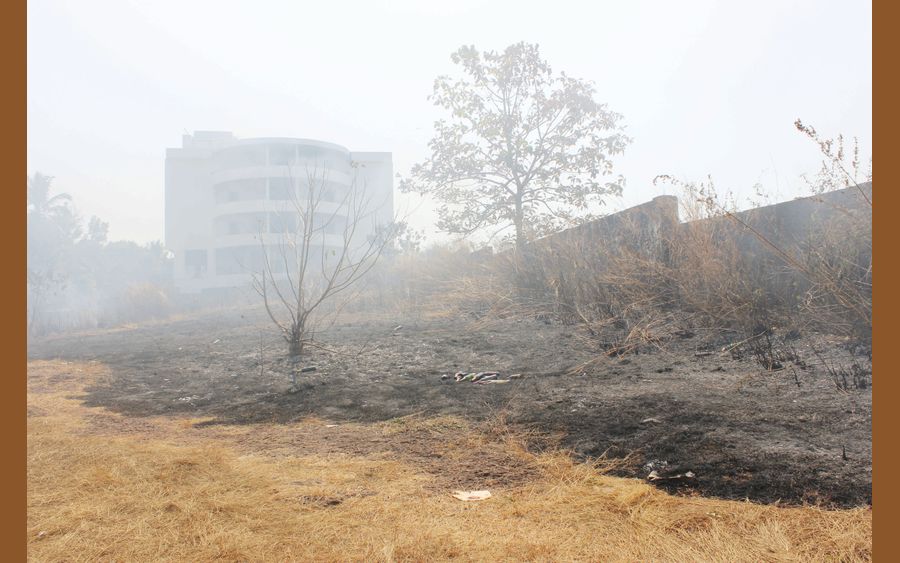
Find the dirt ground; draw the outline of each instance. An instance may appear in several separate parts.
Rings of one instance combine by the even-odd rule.
[[[29,358],[103,362],[112,372],[107,381],[87,388],[86,406],[101,406],[131,418],[169,416],[205,418],[204,425],[284,424],[314,417],[335,424],[384,422],[411,415],[441,425],[441,417],[459,417],[476,425],[500,421],[527,436],[532,449],[564,447],[581,459],[603,456],[624,460],[614,472],[643,478],[653,469],[664,475],[693,471],[696,479],[657,482],[684,493],[764,502],[809,503],[843,507],[871,504],[871,377],[862,376],[865,388],[840,389],[830,368],[848,371],[853,364],[868,366],[869,358],[850,354],[838,341],[807,334],[789,343],[793,358],[776,371],[766,372],[743,345],[723,354],[724,339],[714,347],[692,334],[662,350],[601,359],[573,327],[534,321],[499,320],[489,323],[454,317],[413,322],[394,319],[342,322],[316,336],[320,344],[303,364],[317,369],[301,375],[299,389],[291,389],[283,343],[257,311],[239,310],[172,321],[40,339],[29,347]],[[504,458],[473,459],[464,476],[448,480],[473,488],[502,485],[505,479],[528,479],[528,467],[506,467]],[[381,437],[370,444],[372,451],[397,450],[421,459],[433,458],[434,473],[440,473],[440,443],[418,446]],[[447,383],[440,376],[460,370],[521,373],[523,378],[504,384]],[[313,446],[339,452],[342,447],[339,428],[324,424],[319,430],[335,439],[281,441],[271,447],[302,449]]]

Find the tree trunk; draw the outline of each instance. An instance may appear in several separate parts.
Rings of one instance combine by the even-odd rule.
[[[303,344],[303,328],[298,326],[292,326],[289,342],[289,357],[297,357],[302,355],[304,347]]]
[[[517,216],[516,221],[515,227],[516,231],[516,251],[520,259],[524,254],[526,243],[524,236],[523,227],[521,218]]]
[[[515,244],[517,255],[517,260],[521,260],[523,258],[526,245],[524,230],[524,215],[522,199],[522,190],[518,188],[515,203],[515,214],[514,221],[516,234],[515,235]]]
[[[292,386],[296,389],[297,383],[297,376],[300,368],[299,365],[303,351],[302,329],[296,325],[291,327],[291,332],[289,342],[290,374]]]
[[[518,279],[518,284],[520,292],[527,293],[527,290],[533,282],[533,267],[534,263],[531,248],[524,232],[524,211],[522,201],[522,189],[517,190],[515,215],[514,220],[516,233],[515,248],[515,262]]]

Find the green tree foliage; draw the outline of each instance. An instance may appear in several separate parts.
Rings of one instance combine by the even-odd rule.
[[[67,203],[71,201],[71,196],[64,193],[57,194],[51,196],[53,177],[45,175],[39,172],[35,172],[32,176],[27,179],[27,201],[29,217],[51,217],[59,214],[64,211],[68,211]]]
[[[27,274],[28,324],[30,332],[39,332],[47,329],[38,320],[49,309],[83,313],[93,319],[114,322],[127,320],[135,288],[155,288],[155,292],[167,287],[171,280],[171,256],[159,242],[142,245],[129,241],[108,242],[108,223],[91,216],[85,231],[81,220],[71,204],[71,197],[64,193],[53,194],[53,177],[36,172],[27,180]],[[151,295],[152,291],[144,289],[142,295]]]
[[[432,156],[412,169],[409,177],[401,180],[401,190],[433,196],[439,203],[440,228],[452,233],[470,234],[486,227],[495,227],[494,236],[512,227],[518,249],[531,238],[569,224],[587,213],[590,203],[602,203],[606,196],[620,194],[624,183],[622,176],[613,176],[612,156],[621,154],[630,141],[619,124],[622,117],[594,99],[594,84],[562,74],[554,74],[549,64],[540,58],[537,44],[517,43],[500,52],[478,52],[474,47],[464,46],[452,54],[452,61],[463,69],[463,78],[437,77],[431,99],[450,114],[435,123],[435,135],[429,144]]]
[[[71,198],[68,194],[63,193],[52,195],[52,177],[37,172],[27,179],[27,276],[28,326],[32,330],[36,314],[49,299],[63,290],[68,280],[73,248],[80,234],[77,216],[69,205]]]

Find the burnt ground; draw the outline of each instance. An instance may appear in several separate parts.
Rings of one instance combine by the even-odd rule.
[[[535,449],[554,443],[582,458],[627,458],[613,471],[625,476],[647,477],[649,462],[663,474],[693,471],[696,479],[661,482],[661,486],[712,496],[770,502],[851,506],[871,503],[871,382],[869,357],[854,356],[835,339],[809,334],[775,347],[786,356],[779,371],[766,371],[745,344],[721,354],[722,340],[714,348],[698,336],[687,335],[663,349],[616,358],[601,357],[586,367],[582,366],[599,355],[574,327],[527,320],[498,320],[488,324],[455,317],[409,323],[393,320],[338,324],[317,336],[323,348],[314,348],[304,364],[317,369],[301,375],[299,389],[291,389],[288,375],[291,367],[278,336],[257,312],[235,311],[137,327],[46,338],[31,343],[29,359],[97,360],[111,367],[113,379],[88,389],[84,401],[131,417],[162,416],[212,417],[210,424],[283,423],[314,416],[329,421],[379,422],[410,415],[463,417],[475,424],[498,419],[543,438],[531,441]],[[504,384],[443,383],[439,376],[459,370],[522,373],[523,378]],[[853,376],[853,365],[864,367]]]

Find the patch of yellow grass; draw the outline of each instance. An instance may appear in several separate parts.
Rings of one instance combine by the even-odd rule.
[[[103,366],[37,362],[29,365],[28,474],[28,539],[30,560],[208,561],[213,559],[241,561],[424,561],[453,559],[495,561],[709,561],[868,560],[871,552],[871,509],[829,511],[813,508],[782,508],[748,503],[670,496],[640,481],[606,476],[560,453],[535,456],[540,475],[526,487],[497,491],[490,500],[466,503],[428,489],[429,476],[416,467],[391,460],[345,455],[297,455],[277,458],[261,455],[242,455],[218,438],[192,439],[187,446],[179,443],[192,426],[175,420],[144,440],[133,434],[99,435],[84,431],[92,414],[102,410],[83,408],[73,396],[77,386],[103,374]],[[407,419],[400,425],[429,423]]]
[[[457,431],[467,430],[468,428],[464,421],[458,418],[450,416],[426,417],[421,416],[421,412],[399,417],[375,424],[387,435],[406,432],[425,431],[438,431],[450,429]]]

